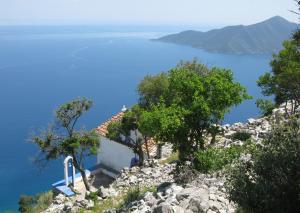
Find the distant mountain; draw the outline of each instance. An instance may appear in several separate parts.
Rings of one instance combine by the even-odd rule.
[[[226,28],[212,30],[207,32],[203,32],[190,30],[175,34],[168,35],[154,40],[159,41],[172,43],[191,46],[196,48],[200,48],[208,51],[224,53],[249,54],[272,53],[277,52],[282,49],[282,42],[291,37],[291,33],[299,27],[300,25],[290,22],[279,16],[276,16],[265,21],[255,24],[247,26],[242,25],[225,27]]]

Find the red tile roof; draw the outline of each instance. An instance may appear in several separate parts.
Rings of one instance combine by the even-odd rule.
[[[96,128],[96,132],[105,137],[108,132],[108,130],[107,129],[109,124],[116,121],[120,121],[124,115],[124,112],[121,112],[117,114],[108,120],[106,121]]]
[[[108,130],[107,129],[109,124],[116,121],[120,121],[124,115],[124,112],[120,112],[112,117],[108,120],[106,121],[96,128],[96,132],[100,135],[106,137],[106,135],[108,132]],[[155,156],[156,154],[156,148],[157,150],[156,142],[153,138],[149,138],[147,142],[150,155]],[[143,144],[143,150],[146,154],[146,144]]]

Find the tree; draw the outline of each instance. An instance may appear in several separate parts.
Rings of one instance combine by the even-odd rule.
[[[130,109],[125,112],[121,120],[122,121],[118,121],[112,122],[108,125],[108,132],[107,137],[110,139],[117,141],[124,142],[121,136],[125,136],[125,142],[129,143],[133,148],[134,152],[139,156],[139,166],[143,165],[144,159],[143,144],[146,143],[146,147],[148,148],[147,143],[148,139],[146,133],[145,135],[141,134],[141,132],[139,128],[139,119],[142,109],[138,106],[140,105],[135,105]],[[149,150],[147,150],[148,158],[149,156]]]
[[[296,110],[300,103],[300,53],[295,41],[291,40],[292,41],[286,41],[283,43],[284,49],[277,54],[273,55],[273,59],[271,62],[272,71],[265,74],[261,76],[257,82],[261,88],[263,94],[267,96],[274,95],[275,97],[275,103],[278,105],[284,103],[286,104],[290,101],[292,107],[291,114],[294,114]]]
[[[277,54],[273,54],[273,59],[270,63],[272,68],[271,72],[268,72],[261,76],[260,77],[257,82],[258,86],[262,88],[262,93],[266,96],[275,95],[275,105],[285,104],[285,107],[290,101],[291,107],[290,114],[295,114],[296,110],[300,103],[300,31],[298,28],[293,34],[291,40],[285,41],[283,43],[283,49]],[[300,8],[300,0],[293,0],[296,2],[298,11],[291,11],[299,16]],[[288,111],[286,107],[286,113],[287,115]],[[260,101],[262,105],[264,103]]]
[[[99,146],[99,138],[97,134],[93,131],[90,132],[82,130],[79,131],[75,129],[78,120],[84,113],[90,109],[92,105],[92,101],[88,100],[85,98],[78,98],[62,105],[55,111],[56,117],[56,124],[51,126],[49,129],[43,132],[39,135],[33,137],[33,142],[40,147],[41,155],[39,160],[43,160],[47,161],[61,157],[65,157],[69,155],[73,157],[73,163],[75,168],[80,172],[83,179],[84,184],[87,190],[91,190],[88,182],[83,164],[85,157],[96,154]]]
[[[269,100],[258,99],[256,102],[257,107],[260,109],[262,116],[267,116],[271,115],[274,108],[275,108],[275,103],[274,105],[273,101]]]
[[[160,74],[153,76],[148,75],[140,82],[138,86],[137,91],[139,95],[139,105],[144,108],[149,108],[151,104],[159,102],[160,98],[164,93],[167,89],[169,85],[168,77],[166,73],[160,73]]]
[[[225,113],[229,111],[232,106],[240,103],[244,100],[250,98],[247,94],[245,88],[238,83],[234,81],[232,71],[218,68],[210,69],[194,60],[191,62],[182,62],[175,68],[166,73],[169,84],[167,88],[159,95],[159,102],[150,102],[150,108],[142,113],[140,118],[144,124],[157,140],[172,143],[175,150],[179,150],[179,157],[181,161],[189,159],[194,152],[200,149],[204,149],[204,141],[203,136],[211,129],[212,125],[216,124],[224,117]]]
[[[300,204],[300,195],[300,127],[299,118],[294,117],[287,122],[273,128],[263,142],[263,146],[259,146],[252,150],[246,155],[252,157],[247,160],[239,160],[229,173],[226,184],[227,191],[230,199],[238,204],[246,212],[291,212],[298,212]]]

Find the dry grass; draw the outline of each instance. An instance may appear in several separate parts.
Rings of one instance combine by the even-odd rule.
[[[167,158],[160,161],[161,164],[172,163],[170,162],[178,161],[178,152],[172,152],[172,154]]]
[[[94,202],[96,203],[93,209],[92,210],[91,208],[92,212],[99,213],[101,213],[109,209],[119,209],[123,207],[127,204],[137,199],[143,195],[147,192],[150,191],[152,192],[156,190],[156,188],[154,187],[149,188],[143,187],[141,188],[137,186],[135,186],[133,187],[127,191],[125,191],[120,193],[116,196],[109,198],[104,199],[106,200]],[[80,212],[86,212],[82,208]]]

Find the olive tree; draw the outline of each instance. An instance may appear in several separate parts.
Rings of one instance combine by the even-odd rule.
[[[203,136],[209,133],[213,126],[223,119],[225,114],[229,111],[231,107],[240,103],[244,100],[250,98],[246,93],[246,89],[234,80],[232,72],[229,70],[218,68],[209,68],[195,61],[189,62],[181,62],[178,66],[166,73],[168,82],[168,86],[159,95],[155,100],[160,101],[150,102],[150,108],[142,113],[140,119],[144,125],[153,135],[157,140],[172,143],[175,150],[179,150],[179,156],[180,160],[190,159],[195,151],[200,149],[204,149],[204,141]]]
[[[99,138],[94,131],[89,131],[79,130],[75,129],[78,120],[84,113],[90,109],[92,105],[92,101],[88,100],[85,98],[78,98],[62,105],[58,108],[55,112],[56,123],[38,135],[33,136],[33,142],[39,147],[41,154],[39,160],[43,160],[48,161],[53,159],[57,159],[61,157],[72,156],[73,160],[74,167],[80,172],[85,186],[87,190],[91,190],[86,176],[85,169],[83,164],[85,157],[96,154],[99,146]]]

